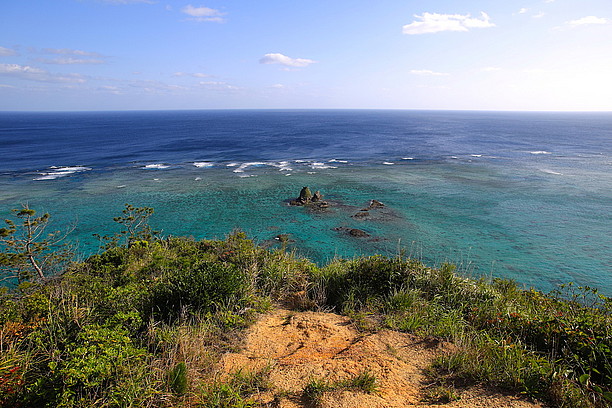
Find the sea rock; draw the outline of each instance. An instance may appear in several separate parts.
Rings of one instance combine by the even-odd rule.
[[[355,228],[339,227],[335,227],[337,228],[333,228],[334,231],[343,232],[353,237],[360,238],[365,238],[370,236],[371,235],[362,230]]]
[[[350,229],[349,228],[348,234],[354,237],[368,237],[371,235],[366,232],[362,230],[354,228]]]
[[[299,195],[299,200],[305,202],[307,202],[311,200],[313,196],[310,190],[307,186],[306,186],[302,188]]]
[[[385,205],[381,202],[377,200],[373,199],[370,202],[369,209],[385,207]]]
[[[353,218],[364,219],[370,216],[370,215],[369,211],[385,207],[385,205],[381,202],[377,200],[373,199],[372,199],[368,207],[362,209],[357,213],[352,216]]]
[[[313,195],[309,187],[305,186],[301,190],[298,198],[290,201],[289,204],[293,206],[315,206],[319,208],[329,208],[329,203],[323,200],[323,195],[318,191]]]

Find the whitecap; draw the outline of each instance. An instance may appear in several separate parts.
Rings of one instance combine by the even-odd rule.
[[[348,163],[348,161],[346,160],[332,159],[327,162],[331,163]]]
[[[237,169],[233,170],[236,173],[243,173],[248,167],[255,166],[264,166],[268,164],[269,163],[261,162],[247,162],[249,163],[244,163],[240,165]]]
[[[381,164],[386,165],[394,165],[394,163],[392,162],[384,162]]]
[[[547,169],[538,169],[541,171],[548,174],[555,175],[563,175],[563,173],[562,173]]]
[[[471,154],[470,156],[475,157],[479,158],[477,157],[482,157],[482,154]]]
[[[537,155],[548,155],[553,153],[546,151],[545,151],[531,151],[530,154]]]
[[[402,160],[414,160],[414,158],[412,157],[403,157]]]
[[[120,185],[115,188],[125,188],[128,186],[124,185]]]
[[[36,181],[47,180],[52,180],[63,177],[68,176],[72,174],[92,170],[91,168],[83,166],[51,166],[49,172],[43,172],[39,173],[39,177],[32,179]]]
[[[201,177],[197,177],[193,180],[198,181],[202,180],[202,178]]]
[[[313,169],[335,169],[338,167],[326,165],[325,163],[317,162],[311,162],[309,166]]]
[[[166,169],[170,167],[169,165],[160,163],[155,163],[157,164],[149,164],[144,166],[145,169]]]
[[[233,162],[231,163],[229,163],[225,166],[230,167],[236,167],[240,165],[239,163]]]
[[[288,161],[280,161],[282,162],[274,163],[275,162],[266,163],[264,163],[268,165],[279,169],[279,171],[290,171],[294,170],[290,167],[290,162]]]
[[[214,167],[214,163],[210,162],[194,162],[193,165],[198,168],[207,168]]]

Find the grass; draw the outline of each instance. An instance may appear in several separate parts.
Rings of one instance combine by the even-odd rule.
[[[331,382],[319,379],[311,379],[303,389],[302,396],[306,401],[315,406],[321,406],[323,396],[325,393],[337,391],[350,391],[367,393],[368,394],[376,392],[378,388],[378,380],[374,375],[367,371],[363,371],[354,376],[339,381]]]
[[[335,261],[321,268],[288,252],[263,250],[238,231],[223,240],[197,241],[185,238],[140,240],[124,245],[110,245],[104,252],[69,266],[57,278],[30,282],[0,293],[0,406],[138,406],[149,407],[182,406],[239,407],[256,406],[252,396],[266,388],[266,373],[237,373],[229,380],[219,381],[214,366],[222,353],[239,348],[242,331],[261,313],[279,302],[292,303],[296,309],[334,310],[352,317],[359,330],[374,331],[383,327],[453,341],[457,351],[436,361],[430,372],[435,386],[430,397],[441,401],[457,399],[453,382],[482,382],[553,402],[560,407],[606,407],[612,402],[612,300],[591,289],[568,285],[551,294],[519,289],[515,282],[503,280],[471,280],[456,273],[452,264],[433,269],[415,260],[377,256]],[[313,379],[304,389],[302,397],[316,404],[326,392],[341,390],[376,393],[377,379],[369,372],[336,383]]]

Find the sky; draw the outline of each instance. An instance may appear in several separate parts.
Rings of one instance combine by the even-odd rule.
[[[165,109],[422,109],[556,111],[612,111],[612,0],[378,0],[292,0],[181,0],[4,0],[0,2],[0,111],[150,110]]]

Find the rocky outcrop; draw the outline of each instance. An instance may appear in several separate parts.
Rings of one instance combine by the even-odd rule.
[[[370,217],[370,211],[373,210],[379,209],[385,207],[385,205],[381,202],[377,200],[373,199],[369,203],[368,207],[362,209],[351,217],[361,219],[366,219]]]
[[[360,238],[365,238],[370,236],[371,235],[362,230],[355,228],[339,227],[333,228],[334,231],[342,232],[347,234],[353,237]]]
[[[327,208],[329,205],[329,203],[323,200],[323,195],[317,190],[313,195],[309,187],[305,186],[301,190],[298,198],[291,200],[288,204],[295,206],[315,206],[321,208]]]

